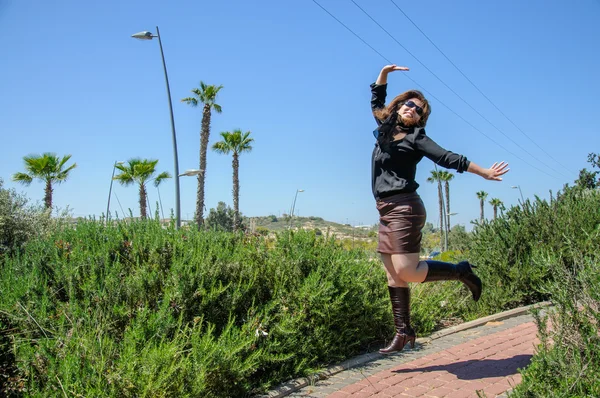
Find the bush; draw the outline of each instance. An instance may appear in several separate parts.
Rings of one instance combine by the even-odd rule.
[[[385,277],[380,261],[371,261],[372,248],[364,250],[350,240],[340,242],[312,231],[285,232],[272,239],[262,236],[209,231],[163,229],[156,220],[106,226],[87,219],[74,229],[61,225],[47,235],[32,238],[22,251],[13,252],[0,263],[0,362],[0,389],[6,396],[24,391],[31,396],[97,395],[117,397],[150,396],[246,396],[260,392],[281,381],[311,373],[324,366],[377,347],[393,334],[393,326]],[[552,332],[542,328],[542,347],[524,376],[522,396],[533,396],[547,387],[556,396],[597,396],[598,362],[599,254],[600,192],[568,189],[551,203],[538,199],[510,209],[502,218],[476,227],[465,251],[450,251],[443,254],[444,261],[468,260],[477,265],[485,285],[481,301],[473,303],[466,288],[456,281],[419,284],[412,291],[412,318],[418,335],[426,335],[449,321],[468,320],[551,297],[558,309]]]
[[[560,256],[564,264],[574,264],[574,256],[589,250],[588,243],[589,234],[595,230],[600,221],[600,193],[591,190],[589,194],[583,194],[578,190],[570,189],[561,194],[561,199],[549,203],[538,198],[534,201],[527,200],[523,206],[513,207],[507,211],[505,216],[476,227],[472,236],[468,256],[473,263],[480,266],[479,272],[486,285],[480,306],[496,310],[504,310],[545,300],[550,298],[546,283],[552,282],[555,276],[548,267],[547,262],[540,262],[540,253],[553,252]]]
[[[50,223],[50,215],[42,207],[29,205],[26,197],[19,194],[13,189],[5,189],[3,186],[3,181],[0,177],[0,258],[9,253],[15,250],[20,250],[27,241],[34,236],[47,230]]]
[[[6,331],[0,358],[19,368],[12,382],[0,386],[5,394],[15,394],[22,387],[30,396],[62,396],[63,389],[71,395],[125,397],[132,396],[208,396],[217,397],[246,396],[293,377],[308,374],[321,367],[364,351],[374,342],[381,342],[393,332],[383,269],[360,251],[346,252],[333,239],[327,240],[310,232],[282,233],[274,242],[264,237],[206,231],[165,229],[156,221],[139,221],[108,226],[88,220],[78,224],[76,229],[61,226],[48,236],[29,241],[24,254],[7,258],[0,274],[0,322]]]
[[[560,197],[559,201],[552,206],[557,218],[562,218],[563,222],[556,237],[549,241],[549,245],[533,250],[532,262],[550,275],[543,291],[550,296],[554,305],[554,311],[544,315],[536,314],[536,321],[538,325],[540,344],[530,366],[523,371],[523,381],[511,396],[522,397],[600,397],[600,333],[599,329],[600,315],[600,254],[597,250],[600,246],[600,193],[596,190],[567,189]]]
[[[600,320],[600,256],[596,251],[575,258],[576,262],[565,267],[564,259],[552,252],[548,252],[538,261],[547,263],[549,269],[556,277],[555,281],[548,286],[555,307],[553,311],[545,315],[535,314],[539,332],[540,344],[530,366],[523,371],[523,381],[510,396],[519,397],[600,397],[600,340],[598,324]],[[600,238],[598,231],[589,237],[596,249]]]

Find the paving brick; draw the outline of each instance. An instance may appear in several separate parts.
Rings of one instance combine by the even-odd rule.
[[[355,383],[356,384],[351,384],[341,389],[342,392],[344,392],[348,394],[352,394],[363,389],[365,386],[361,384]]]
[[[421,384],[421,386],[428,387],[429,389],[433,389],[439,387],[440,387],[446,384],[445,382],[440,380],[436,378],[437,379],[432,379],[423,381]]]
[[[439,376],[435,379],[442,381],[446,383],[457,380],[457,376],[451,373],[442,373],[441,375],[437,375]]]
[[[430,391],[432,389],[422,386],[417,386],[408,389],[403,393],[411,397],[419,397],[424,395]]]
[[[383,390],[381,392],[387,396],[393,397],[401,395],[409,389],[410,388],[402,385],[394,385],[396,386],[391,386]]]
[[[496,383],[498,384],[493,384],[488,386],[484,388],[484,392],[487,394],[499,394],[505,392],[511,387],[507,387],[506,384],[502,383]]]
[[[434,397],[436,398],[445,397],[455,391],[449,388],[445,387],[439,387],[432,390],[425,394],[426,397]]]
[[[372,392],[360,391],[362,392],[357,392],[348,397],[351,398],[369,398],[373,396],[375,394]]]
[[[462,390],[455,390],[444,397],[447,398],[465,398],[476,397],[477,395],[475,391],[465,390],[460,389]]]

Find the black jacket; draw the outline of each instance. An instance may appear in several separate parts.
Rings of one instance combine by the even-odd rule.
[[[441,147],[426,135],[424,128],[416,127],[402,130],[408,134],[403,139],[392,141],[384,139],[384,134],[398,127],[396,115],[392,116],[384,121],[376,119],[378,127],[373,133],[377,140],[372,156],[372,189],[375,199],[379,199],[396,194],[415,192],[419,186],[415,179],[417,165],[424,156],[443,167],[456,170],[460,173],[466,171],[470,163],[466,157],[446,150]],[[371,104],[372,111],[385,106],[386,91],[387,85],[379,85],[372,83],[371,88],[372,95]]]

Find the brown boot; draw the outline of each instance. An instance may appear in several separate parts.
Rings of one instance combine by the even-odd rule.
[[[406,344],[410,343],[412,348],[414,348],[416,336],[414,331],[410,326],[410,288],[406,287],[394,287],[388,286],[391,301],[396,333],[391,343],[386,347],[379,350],[380,353],[385,354],[401,351]]]

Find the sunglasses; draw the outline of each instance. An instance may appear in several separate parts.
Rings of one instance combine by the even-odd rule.
[[[423,108],[422,108],[414,103],[414,102],[410,100],[406,102],[405,101],[404,105],[410,108],[414,108],[416,112],[419,116],[422,116],[424,112]]]

